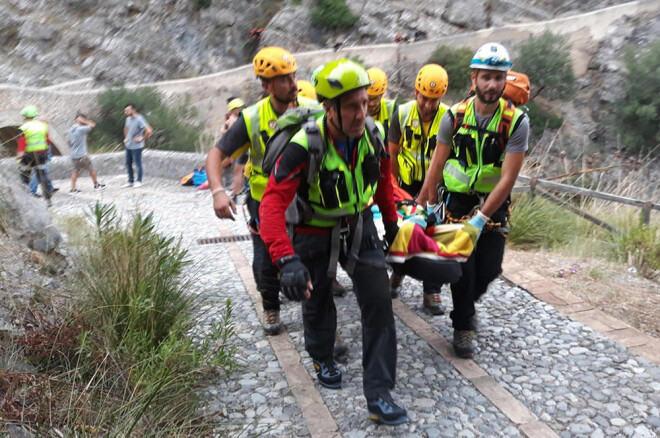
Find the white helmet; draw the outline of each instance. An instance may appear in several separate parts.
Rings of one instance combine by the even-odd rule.
[[[500,44],[495,42],[491,42],[480,47],[475,54],[469,68],[478,69],[504,71],[510,71],[512,64],[511,59],[508,52],[505,47]]]

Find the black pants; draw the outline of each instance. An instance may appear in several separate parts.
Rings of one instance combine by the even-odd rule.
[[[454,308],[450,314],[453,328],[457,330],[476,330],[475,311],[475,302],[487,291],[488,285],[501,274],[505,243],[505,236],[499,232],[484,231],[479,238],[475,250],[467,261],[461,264],[462,274],[460,279],[455,283],[451,284],[451,289]],[[479,202],[479,197],[455,193],[450,193],[449,203],[447,208],[453,218],[459,218],[469,213]],[[500,222],[504,225],[506,221],[509,202],[508,199],[492,216],[493,222]]]
[[[396,348],[396,336],[389,284],[382,244],[378,237],[371,213],[368,209],[363,213],[364,223],[358,261],[351,276],[361,314],[363,353],[363,390],[367,399],[376,397],[381,391],[393,389],[395,381],[397,353]],[[330,246],[330,235],[324,235],[295,232],[293,239],[295,251],[307,268],[312,278],[313,286],[311,298],[302,302],[305,348],[313,359],[322,360],[332,357],[337,324],[335,307],[332,290],[332,279],[328,277]],[[340,263],[345,269],[346,263],[346,254],[340,253]],[[348,243],[353,238],[350,233]]]
[[[273,264],[268,251],[263,241],[259,235],[252,234],[253,250],[253,262],[252,264],[253,274],[257,288],[262,297],[263,310],[280,310],[279,290],[280,288],[279,281],[279,269]],[[251,217],[250,221],[258,227],[259,223],[259,207],[260,203],[248,195],[247,202],[248,210]]]
[[[37,175],[37,180],[40,185],[41,183],[44,198],[50,199],[52,195],[49,189],[46,176],[42,166],[46,165],[48,158],[48,150],[44,150],[37,152],[27,152],[21,157],[20,164],[23,168],[21,171],[21,179],[25,184],[29,184],[31,177],[31,171],[33,168]]]
[[[423,183],[422,181],[415,181],[410,185],[400,182],[400,187],[412,196],[415,197],[418,195],[422,187]],[[442,284],[438,284],[429,282],[423,282],[423,294],[429,294],[440,293]]]

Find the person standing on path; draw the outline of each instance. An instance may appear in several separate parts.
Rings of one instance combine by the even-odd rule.
[[[95,123],[87,118],[84,114],[78,112],[73,124],[69,130],[67,136],[69,144],[71,148],[71,156],[73,167],[73,171],[71,177],[71,186],[70,193],[74,194],[81,192],[76,187],[77,179],[81,171],[88,171],[94,185],[94,190],[101,190],[105,188],[105,184],[100,184],[97,179],[97,174],[88,155],[87,137],[90,131],[95,128]]]
[[[28,105],[20,112],[24,119],[24,123],[19,128],[21,133],[17,140],[17,156],[19,159],[19,164],[24,170],[21,171],[21,179],[25,184],[29,184],[32,170],[36,171],[38,182],[42,187],[43,195],[49,205],[52,194],[49,182],[46,178],[44,170],[48,159],[48,152],[50,140],[48,134],[48,124],[35,118],[39,115],[38,108],[34,105]]]
[[[213,207],[217,218],[234,220],[236,205],[224,188],[222,182],[222,161],[229,157],[236,159],[248,150],[251,167],[249,179],[250,192],[246,202],[250,215],[249,226],[253,243],[253,273],[257,287],[261,295],[265,317],[264,332],[269,335],[277,335],[284,329],[280,317],[280,309],[278,269],[271,261],[260,235],[259,205],[269,177],[261,168],[266,149],[266,142],[275,131],[277,118],[291,107],[306,105],[318,107],[318,102],[296,96],[298,92],[296,80],[297,62],[290,52],[280,47],[266,47],[258,52],[253,59],[254,72],[267,96],[242,111],[236,121],[209,152],[206,163],[208,180],[213,199]]]
[[[389,162],[382,137],[382,127],[368,117],[367,110],[369,78],[363,66],[347,59],[328,62],[315,78],[316,93],[324,107],[325,115],[317,120],[318,132],[304,127],[296,133],[283,151],[269,179],[260,207],[262,220],[261,234],[272,260],[279,268],[283,293],[290,299],[302,302],[305,349],[312,359],[319,383],[330,389],[341,388],[342,375],[333,358],[337,321],[332,289],[332,280],[338,260],[352,279],[361,314],[363,350],[363,389],[370,419],[390,426],[408,422],[406,410],[394,401],[390,393],[395,384],[397,352],[396,332],[383,247],[374,223],[370,207],[375,199],[382,212],[387,240],[392,241],[398,230]],[[291,216],[301,218],[297,223],[286,223],[285,213],[295,196],[298,213]],[[323,154],[311,165],[311,141],[323,142]]]
[[[233,160],[229,157],[225,158],[222,163],[223,171],[222,179],[223,187],[232,187],[231,196],[233,201],[237,202],[238,196],[243,189],[244,175],[245,166],[248,159],[248,152],[244,152],[238,159]],[[244,101],[240,98],[231,96],[227,101],[227,109],[225,115],[225,121],[221,127],[220,132],[221,136],[225,134],[238,118],[241,112],[245,107]]]
[[[126,162],[128,177],[128,181],[121,188],[133,187],[138,188],[142,186],[143,169],[142,164],[142,152],[145,145],[145,140],[149,138],[153,131],[151,127],[142,115],[138,111],[134,104],[128,103],[124,110],[124,114],[127,116],[124,127],[124,144],[126,148]],[[134,162],[137,170],[137,181],[134,177],[133,164]]]
[[[466,221],[481,230],[475,250],[466,262],[461,264],[462,276],[451,288],[454,308],[450,314],[454,330],[453,346],[458,357],[473,358],[477,327],[475,303],[487,290],[490,283],[501,274],[502,268],[510,194],[520,171],[528,145],[529,121],[524,112],[502,97],[505,89],[507,74],[513,64],[508,52],[501,44],[493,42],[483,45],[475,54],[470,64],[472,82],[475,87],[475,95],[455,105],[443,116],[437,138],[437,146],[417,202],[422,205],[438,203],[438,182],[448,190],[447,215],[450,221]]]
[[[427,64],[420,69],[415,81],[415,99],[399,106],[392,119],[388,136],[388,148],[391,155],[393,182],[415,198],[419,193],[436,146],[436,137],[440,126],[440,122],[448,107],[440,101],[447,91],[449,78],[444,68],[436,64]],[[423,282],[423,308],[432,315],[442,315],[446,312],[441,300],[441,292],[442,284]],[[397,297],[403,276],[392,273],[390,283],[393,297]]]

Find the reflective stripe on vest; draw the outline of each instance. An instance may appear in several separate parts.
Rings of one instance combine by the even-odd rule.
[[[454,133],[450,155],[443,168],[443,177],[445,185],[450,192],[467,193],[490,193],[501,179],[501,168],[505,155],[505,151],[496,134],[499,132],[501,119],[505,111],[512,112],[511,123],[508,134],[509,139],[521,115],[524,115],[522,111],[514,107],[507,108],[507,101],[500,98],[500,105],[487,127],[486,132],[476,129],[477,124],[474,108],[474,97],[455,105],[450,111],[454,115],[460,112],[464,112],[464,118],[458,130]]]
[[[401,131],[401,138],[400,142],[401,148],[397,159],[399,167],[399,179],[405,184],[410,185],[417,181],[424,181],[436,143],[441,120],[448,107],[441,102],[427,133],[424,133],[416,102],[415,100],[399,106],[399,123]]]
[[[278,117],[270,101],[270,95],[254,104],[243,110],[243,117],[245,122],[250,143],[250,148],[249,152],[251,165],[249,180],[251,195],[256,201],[261,201],[266,186],[268,181],[268,176],[263,172],[262,165],[266,148],[266,143],[275,131]],[[297,100],[297,106],[319,106],[315,100],[299,97]]]
[[[48,125],[45,123],[38,120],[30,120],[18,128],[25,134],[26,145],[25,152],[39,152],[48,149],[47,139]]]
[[[365,186],[362,166],[367,156],[376,154],[374,147],[369,140],[369,136],[366,131],[358,143],[355,169],[351,169],[333,145],[329,142],[326,146],[326,151],[322,159],[321,164],[308,191],[306,201],[313,211],[311,220],[306,221],[305,224],[320,227],[333,227],[339,218],[362,212],[370,205],[377,188],[377,183]],[[307,135],[302,129],[292,137],[291,142],[294,142],[307,149],[308,145]],[[320,128],[322,137],[325,138],[324,130],[325,116],[317,121]],[[321,175],[334,175],[338,178],[321,181]],[[325,199],[325,196],[333,195],[333,199]],[[333,207],[327,207],[332,203],[337,204]],[[320,189],[323,184],[325,190]]]

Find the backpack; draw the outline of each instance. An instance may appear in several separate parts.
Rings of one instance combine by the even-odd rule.
[[[463,123],[464,121],[468,98],[459,103],[455,114],[452,114],[451,111],[447,111],[453,119],[453,136],[455,136],[460,127],[476,129],[481,133],[488,133],[496,138],[502,151],[506,150],[506,145],[509,139],[509,134],[516,108],[512,101],[508,99],[498,125],[496,133],[491,131],[466,124]]]
[[[503,97],[506,99],[511,101],[514,105],[519,106],[525,105],[529,101],[530,95],[530,82],[527,75],[519,72],[509,71],[507,74],[506,83]]]
[[[263,173],[269,176],[282,153],[293,137],[301,129],[305,129],[307,135],[309,158],[306,174],[305,181],[308,186],[312,184],[316,173],[319,168],[325,152],[325,143],[316,120],[323,113],[323,109],[306,107],[291,108],[277,120],[277,128],[266,144],[266,150],[262,164]],[[287,224],[298,224],[312,219],[313,211],[311,205],[297,194],[286,212]],[[376,157],[379,159],[386,154],[385,144],[378,127],[372,117],[366,116],[366,128],[369,139],[374,146]]]
[[[323,109],[305,107],[291,108],[277,120],[277,128],[267,143],[262,165],[263,172],[268,176],[272,172],[277,161],[292,138],[300,129],[305,129],[307,135],[309,158],[307,173],[307,184],[311,184],[325,152],[325,145],[317,121],[318,117],[323,113]],[[380,159],[385,153],[384,141],[374,120],[369,115],[366,119],[366,127],[369,138],[375,148],[376,156]]]

